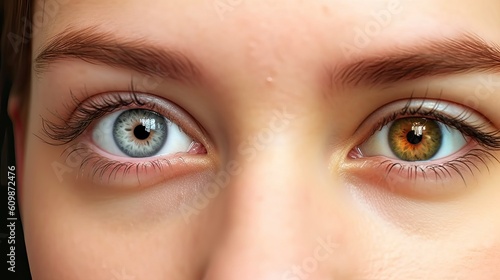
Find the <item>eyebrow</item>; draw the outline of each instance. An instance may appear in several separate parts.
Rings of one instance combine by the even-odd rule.
[[[69,59],[79,59],[92,64],[102,64],[122,68],[131,69],[143,74],[176,80],[183,82],[194,82],[200,80],[201,72],[199,67],[185,55],[178,50],[169,50],[149,43],[143,39],[119,39],[111,33],[99,31],[96,26],[82,29],[78,29],[70,28],[58,34],[46,45],[35,59],[34,64],[34,70],[38,73],[42,73],[47,70],[48,66],[60,60]]]
[[[384,54],[357,59],[353,62],[349,62],[343,65],[339,65],[333,69],[332,78],[332,84],[339,84],[345,86],[358,86],[362,85],[373,86],[413,80],[426,77],[476,72],[500,72],[500,49],[497,45],[489,44],[484,40],[473,34],[463,34],[456,38],[447,38],[433,41],[427,40],[420,44],[406,48],[400,47],[384,52]]]

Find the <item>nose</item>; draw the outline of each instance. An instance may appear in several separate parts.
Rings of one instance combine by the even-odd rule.
[[[328,169],[322,149],[310,143],[299,142],[293,133],[275,135],[275,139],[253,154],[243,153],[241,149],[232,153],[240,168],[240,172],[232,177],[225,191],[224,219],[218,230],[218,241],[208,261],[204,276],[204,280],[257,279],[265,280],[270,279],[288,280],[311,279],[352,279],[356,266],[354,218],[349,214],[346,194],[341,186],[340,179]]]

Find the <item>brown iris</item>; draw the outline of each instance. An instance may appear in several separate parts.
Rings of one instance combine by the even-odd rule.
[[[388,138],[389,144],[392,151],[399,159],[406,161],[421,161],[430,159],[437,153],[441,146],[442,142],[442,133],[438,123],[430,119],[418,118],[403,118],[401,119],[395,120],[389,129]]]

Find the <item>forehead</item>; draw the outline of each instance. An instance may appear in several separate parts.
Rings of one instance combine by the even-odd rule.
[[[470,0],[450,1],[425,0],[421,1],[397,0],[349,1],[332,0],[316,1],[210,0],[169,1],[157,0],[99,1],[48,0],[35,2],[33,54],[34,58],[47,42],[69,28],[96,27],[104,32],[109,32],[120,38],[145,40],[157,46],[184,51],[203,64],[219,78],[231,73],[231,78],[242,82],[253,82],[257,77],[261,82],[276,76],[297,77],[310,84],[320,76],[325,67],[332,67],[352,59],[351,54],[379,53],[396,44],[413,45],[423,38],[447,36],[466,31],[475,33],[489,40],[500,41],[498,29],[500,16],[500,2],[493,0],[474,1]]]
[[[312,39],[315,44],[348,43],[356,44],[354,35],[360,31],[371,41],[402,40],[422,32],[435,33],[438,26],[439,32],[465,28],[488,29],[498,25],[497,19],[500,14],[500,2],[493,0],[461,0],[457,1],[435,0],[412,1],[406,0],[383,0],[362,1],[334,0],[312,1],[294,0],[290,1],[240,0],[192,0],[184,1],[146,0],[104,1],[90,0],[85,1],[63,0],[37,0],[35,6],[35,44],[39,45],[70,26],[82,27],[91,26],[98,26],[104,30],[111,30],[124,37],[146,37],[152,40],[172,44],[190,44],[204,42],[212,43],[221,42],[217,47],[227,49],[238,46],[249,48],[257,44],[281,49],[285,47],[291,50],[312,48]]]

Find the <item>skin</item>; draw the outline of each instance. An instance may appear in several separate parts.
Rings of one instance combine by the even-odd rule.
[[[19,117],[23,104],[15,94],[9,105],[9,112],[15,122],[21,183],[21,210],[30,265],[34,279],[457,279],[498,279],[500,275],[500,223],[496,211],[500,197],[500,166],[495,160],[479,166],[481,172],[465,173],[467,187],[457,174],[442,181],[412,184],[408,178],[393,182],[371,180],[384,171],[369,164],[361,169],[360,162],[348,158],[348,152],[365,140],[371,128],[358,130],[361,123],[377,123],[370,115],[390,102],[407,99],[414,89],[416,97],[439,98],[465,106],[466,99],[486,76],[497,80],[493,92],[500,92],[499,77],[490,73],[461,74],[426,78],[378,87],[348,86],[330,86],[324,65],[333,66],[353,60],[341,50],[342,43],[353,44],[356,29],[374,20],[371,13],[395,7],[390,21],[357,55],[381,54],[395,44],[410,46],[430,37],[452,36],[466,30],[499,44],[500,4],[496,0],[422,1],[314,1],[233,1],[231,9],[216,10],[213,1],[51,1],[58,7],[33,31],[33,60],[53,36],[71,26],[78,28],[94,25],[121,38],[144,38],[162,48],[181,49],[202,66],[204,81],[198,85],[187,85],[164,78],[151,78],[131,70],[92,64],[74,59],[57,61],[40,75],[32,75],[28,118]],[[121,188],[76,177],[78,166],[60,155],[66,146],[50,146],[40,140],[41,116],[56,121],[51,111],[69,113],[63,104],[70,103],[69,88],[80,98],[85,85],[90,96],[112,91],[127,92],[132,77],[140,91],[171,101],[191,114],[204,130],[194,133],[209,153],[180,167],[181,171],[165,177],[141,174],[146,183]],[[494,129],[500,127],[500,113],[495,94],[487,94],[471,109],[490,120]],[[224,170],[230,174],[227,184],[202,207],[198,203],[206,185]],[[277,111],[282,113],[278,128],[269,126]],[[250,144],[249,139],[258,139],[264,130],[271,138]],[[54,170],[54,165],[67,167],[62,174]],[[37,2],[35,13],[43,7]],[[81,137],[72,143],[87,141]]]

